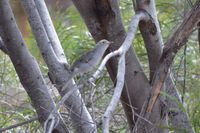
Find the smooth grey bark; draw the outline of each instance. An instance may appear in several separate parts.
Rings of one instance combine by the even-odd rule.
[[[135,11],[145,10],[145,11],[149,13],[149,14],[152,18],[152,20],[156,27],[155,28],[150,25],[150,23],[142,21],[141,23],[140,21],[140,26],[139,26],[142,36],[144,40],[145,46],[147,51],[149,63],[150,73],[149,72],[150,76],[149,74],[150,79],[150,83],[151,83],[155,72],[157,67],[159,63],[159,59],[160,59],[162,53],[163,43],[161,32],[158,20],[156,11],[155,2],[154,0],[136,0],[136,7]]]
[[[126,35],[122,22],[119,7],[118,2],[114,0],[103,1],[93,0],[79,0],[73,0],[73,2],[83,18],[87,26],[95,41],[97,41],[104,38],[115,42],[110,47],[108,51],[113,51],[120,47],[124,40]],[[141,110],[144,101],[149,92],[150,85],[148,80],[143,72],[142,68],[133,48],[130,48],[126,55],[126,66],[125,83],[123,91],[121,98],[122,104],[124,108],[126,114],[130,129],[132,129],[137,118],[137,116],[132,115],[135,113],[139,114]],[[113,58],[108,62],[107,66],[111,79],[115,82],[116,75],[117,59]],[[153,111],[157,113],[154,118],[154,123],[160,121],[160,116],[158,117],[157,115],[160,115],[160,110],[159,105],[157,105],[158,108]],[[150,131],[156,132],[157,127]],[[135,108],[135,112],[133,112],[132,107]]]
[[[54,50],[52,46],[53,45],[59,45],[57,44],[50,44],[52,43],[50,40],[49,36],[47,34],[48,30],[46,30],[42,21],[40,17],[42,16],[38,11],[34,1],[32,0],[22,0],[22,4],[25,10],[34,35],[36,39],[37,43],[38,46],[46,64],[47,64],[49,71],[50,76],[53,82],[56,86],[61,96],[63,96],[70,90],[75,88],[71,81],[66,89],[62,90],[62,88],[69,79],[70,75],[66,69],[66,66],[58,59],[55,48]],[[74,128],[75,132],[80,132],[84,133],[95,132],[96,130],[96,125],[92,119],[81,97],[79,90],[75,90],[73,94],[65,101],[65,104],[67,108],[70,112],[70,116],[72,121],[72,125]]]
[[[44,0],[35,0],[35,4],[37,8],[41,19],[43,24],[46,31],[46,33],[51,43],[49,44],[51,44],[54,51],[56,55],[61,62],[63,62],[67,63],[65,55],[63,50],[61,44],[54,27],[47,8],[45,3]]]
[[[20,81],[28,94],[38,115],[39,120],[42,126],[52,109],[55,107],[54,101],[52,99],[48,91],[47,87],[45,83],[38,65],[34,58],[32,57],[27,48],[24,41],[22,36],[17,26],[9,4],[9,0],[1,0],[0,3],[0,25],[2,29],[2,33],[3,40],[8,50],[9,56],[12,62],[19,77]],[[61,120],[60,122],[56,128],[56,130],[61,132],[66,131],[64,124],[63,124]]]
[[[167,87],[166,91],[170,97],[167,97],[166,99],[167,109],[166,113],[167,111],[169,118],[169,123],[171,128],[175,129],[174,133],[181,133],[185,132],[190,133],[195,133],[192,126],[187,113],[186,111],[185,113],[183,109],[180,109],[181,99],[179,93],[172,80],[171,76],[168,76],[165,82],[165,83]]]

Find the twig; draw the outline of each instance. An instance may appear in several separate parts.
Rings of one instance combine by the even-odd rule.
[[[182,76],[184,76],[183,83],[183,90],[182,99],[182,103],[184,103],[184,102],[185,98],[184,100],[186,88],[186,77],[187,71],[186,67],[187,69],[186,60],[186,55],[187,57],[186,53],[187,49],[187,45],[185,45],[184,50],[184,69],[183,67],[184,71],[184,75]]]
[[[59,120],[58,116],[59,117],[58,111],[59,109],[69,97],[70,96],[76,91],[81,88],[83,88],[83,85],[79,85],[81,86],[74,87],[74,89],[72,89],[66,93],[58,103],[57,105],[52,111],[48,118],[45,122],[44,127],[44,133],[50,133],[52,132],[54,127],[58,124]],[[57,117],[57,122],[56,120]],[[64,87],[66,87],[65,85]]]
[[[18,123],[14,125],[9,126],[4,128],[1,128],[0,131],[1,132],[12,129],[17,127],[22,126],[26,124],[28,124],[36,120],[38,120],[38,117],[36,116],[34,117],[29,119],[29,120],[19,123]]]
[[[102,62],[97,70],[88,81],[92,84],[94,85],[94,82],[99,75],[102,71],[106,64],[109,59],[115,56],[120,55],[121,51],[119,49],[117,50],[116,50],[110,53],[105,56]]]

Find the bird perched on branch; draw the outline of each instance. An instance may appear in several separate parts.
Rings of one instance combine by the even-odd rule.
[[[99,63],[103,56],[106,50],[112,42],[111,42],[107,40],[103,39],[104,40],[101,40],[97,43],[95,48],[88,52],[84,54],[78,59],[75,61],[71,67],[66,63],[63,63],[64,67],[68,70],[69,74],[69,76],[67,82],[63,85],[61,85],[62,89],[60,90],[63,90],[67,86],[69,82],[74,76],[88,72],[95,68]],[[56,79],[54,79],[54,75],[50,72],[48,72],[48,74],[50,81],[54,84],[56,84]]]
[[[104,39],[102,40],[97,43],[95,48],[88,52],[84,54],[78,59],[76,60],[70,68],[70,73],[73,78],[76,75],[85,73],[90,71],[96,67],[102,58],[105,52],[108,47],[112,42],[107,41],[107,40]]]
[[[84,54],[78,59],[74,62],[72,66],[69,68],[66,66],[69,71],[70,76],[69,79],[65,85],[64,85],[65,87],[67,83],[68,85],[68,81],[73,78],[76,74],[77,75],[81,74],[86,73],[92,70],[98,65],[102,58],[106,50],[112,42],[111,42],[107,40],[103,39],[104,40],[101,40],[97,43],[95,48],[88,52]]]

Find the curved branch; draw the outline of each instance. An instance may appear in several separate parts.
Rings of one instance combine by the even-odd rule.
[[[122,53],[118,48],[118,50],[111,52],[105,56],[97,70],[88,81],[92,84],[94,85],[94,82],[100,74],[105,66],[109,59],[115,56],[122,54]]]
[[[113,113],[120,99],[122,91],[124,85],[125,71],[125,55],[129,48],[131,47],[133,39],[135,38],[135,36],[137,29],[139,21],[142,20],[146,21],[150,19],[150,17],[144,12],[139,12],[134,16],[133,16],[132,20],[129,26],[128,32],[126,37],[125,40],[122,45],[118,50],[114,51],[114,53],[119,53],[120,55],[118,63],[117,80],[117,81],[116,85],[114,89],[114,93],[112,97],[111,101],[104,114],[103,119],[103,123],[102,127],[103,133],[109,133],[109,123],[111,116]],[[102,62],[102,64],[100,67],[106,63]],[[102,68],[98,68],[100,69]]]

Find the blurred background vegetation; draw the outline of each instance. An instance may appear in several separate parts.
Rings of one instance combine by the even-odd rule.
[[[195,29],[187,44],[187,45],[179,51],[171,68],[176,86],[179,89],[184,106],[189,114],[192,123],[196,132],[200,133],[200,76],[200,49],[197,40],[197,31]],[[94,42],[83,21],[79,14],[71,2],[67,0],[46,0],[50,13],[63,48],[70,64],[78,58],[83,53],[94,47]],[[25,121],[37,115],[31,105],[28,97],[20,83],[12,64],[8,57],[2,52],[0,52],[0,128],[6,127],[17,123]],[[160,0],[156,0],[157,11],[162,33],[164,43],[176,29],[183,19],[185,15],[191,8],[195,1],[183,0],[170,0],[164,1]],[[96,88],[85,90],[82,93],[84,99],[89,110],[97,123],[100,125],[101,117],[112,95],[112,84],[107,74],[103,72],[103,77],[97,81],[99,84]],[[37,59],[46,81],[50,88],[50,92],[54,97],[56,102],[59,98],[59,96],[53,86],[48,79],[47,72],[48,71],[38,50],[36,42],[32,34],[19,0],[10,1],[18,24],[26,41],[28,47],[33,56]],[[138,31],[136,38],[133,43],[133,46],[141,62],[147,76],[149,71],[148,66],[147,54],[144,45],[140,32]],[[111,131],[123,133],[127,128],[126,119],[120,104],[113,117],[112,122]],[[120,8],[124,25],[127,31],[130,20],[134,14],[132,4],[132,0],[119,0]],[[37,121],[33,122],[5,132],[40,132],[42,129]]]

